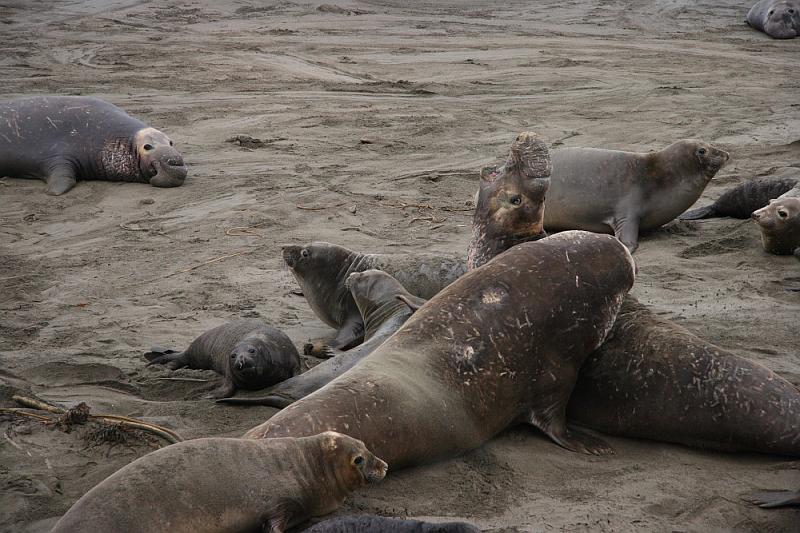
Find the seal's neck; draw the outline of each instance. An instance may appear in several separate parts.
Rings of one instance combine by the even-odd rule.
[[[410,316],[413,312],[405,302],[393,297],[391,300],[379,302],[367,301],[355,301],[365,322],[365,333],[364,338],[365,342],[372,338],[387,321],[393,317],[405,314]]]
[[[469,271],[479,267],[510,248],[518,244],[538,240],[547,236],[546,233],[536,235],[520,236],[500,233],[491,231],[487,224],[476,215],[473,221],[472,232],[472,236],[468,246],[467,259],[467,270]]]
[[[141,167],[141,162],[136,149],[130,138],[118,137],[108,139],[98,153],[92,172],[88,177],[102,179],[110,181],[139,182],[148,183],[149,177]]]

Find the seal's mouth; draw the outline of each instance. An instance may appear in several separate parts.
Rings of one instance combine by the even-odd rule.
[[[290,269],[294,269],[297,265],[299,261],[301,248],[298,246],[291,245],[293,246],[286,246],[282,248],[282,256],[285,263]]]
[[[383,480],[388,470],[388,465],[383,461],[379,459],[375,458],[373,466],[367,472],[363,472],[365,480],[369,483],[375,483]]]
[[[172,149],[155,155],[149,169],[152,173],[150,180],[150,184],[157,187],[176,187],[183,184],[188,173],[188,169],[180,155]]]

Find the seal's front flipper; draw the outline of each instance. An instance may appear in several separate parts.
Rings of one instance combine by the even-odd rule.
[[[77,182],[74,171],[70,168],[66,167],[58,167],[52,170],[51,170],[46,179],[47,185],[46,193],[52,195],[61,195],[67,192],[75,186]]]
[[[188,365],[188,358],[185,352],[177,352],[173,350],[159,347],[152,347],[150,352],[146,352],[144,356],[148,361],[147,366],[158,364],[167,365],[167,367],[173,370]]]
[[[224,398],[218,399],[216,403],[220,403],[238,405],[264,405],[280,409],[286,408],[297,400],[277,395],[271,395],[266,397],[254,398],[242,397]]]
[[[317,339],[317,341],[305,343],[303,347],[303,354],[313,356],[319,358],[331,358],[344,352],[332,347],[323,341]]]
[[[639,217],[631,217],[618,220],[613,223],[615,236],[628,248],[631,254],[635,252],[638,247],[639,221]]]
[[[753,493],[742,497],[743,500],[756,504],[763,508],[773,508],[789,506],[800,506],[800,491],[792,491],[783,490],[779,491],[766,491]]]
[[[231,379],[225,378],[221,386],[215,389],[208,394],[203,397],[209,399],[218,399],[227,398],[233,395],[236,389],[235,385]]]
[[[568,450],[579,453],[598,455],[608,455],[614,453],[613,448],[603,440],[580,430],[568,428],[565,422],[565,408],[546,409],[544,414],[538,411],[532,412],[529,416],[527,422],[535,426],[559,445]]]
[[[708,206],[707,206],[688,211],[687,211],[679,216],[679,220],[694,220],[710,218],[717,216],[714,209],[713,204]]]
[[[360,316],[356,317],[352,317],[345,322],[339,331],[336,338],[326,344],[331,348],[341,350],[345,350],[361,344],[364,339],[364,331],[365,327],[362,319]]]

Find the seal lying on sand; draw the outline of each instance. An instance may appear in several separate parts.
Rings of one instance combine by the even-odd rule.
[[[780,255],[797,255],[800,247],[800,197],[783,197],[772,201],[767,206],[752,213],[752,217],[761,229],[763,249],[770,253]]]
[[[632,252],[637,249],[639,231],[655,229],[677,217],[697,200],[707,184],[730,157],[727,153],[700,140],[681,140],[657,152],[640,153],[590,148],[565,148],[553,152],[551,180],[544,217],[544,227],[548,230],[579,229],[616,235]]]
[[[800,182],[798,178],[754,178],[723,192],[717,200],[710,205],[685,212],[679,218],[683,220],[693,220],[720,217],[729,217],[741,219],[749,219],[753,212],[767,205],[771,199],[777,198],[791,190]]]
[[[623,297],[634,283],[634,263],[626,248],[612,236],[573,231],[516,246],[458,279],[427,302],[392,336],[357,365],[321,389],[296,402],[244,435],[250,439],[308,435],[335,429],[360,439],[394,468],[428,462],[474,449],[507,427],[519,423],[533,424],[566,449],[587,453],[609,453],[609,446],[595,437],[566,428],[565,409],[577,372],[585,357],[601,343],[610,328]]]
[[[279,533],[313,516],[324,515],[338,508],[352,491],[384,477],[388,465],[367,450],[363,443],[344,435],[328,432],[318,435],[296,439],[249,440],[228,438],[204,438],[177,443],[146,455],[127,465],[107,478],[80,498],[56,524],[52,533],[125,533],[250,531],[255,529]]]
[[[165,134],[128,115],[117,107],[105,101],[90,97],[52,96],[37,96],[0,101],[0,176],[42,179],[47,182],[47,194],[61,195],[75,186],[77,180],[104,180],[148,183],[158,187],[173,187],[182,185],[188,172],[182,157]]]
[[[763,508],[774,508],[790,506],[800,506],[800,490],[796,491],[780,490],[776,491],[766,491],[758,492],[742,497],[746,500]]]
[[[414,256],[410,262],[408,256],[400,254],[362,254],[343,247],[325,242],[315,242],[305,246],[287,246],[283,248],[283,258],[300,286],[307,301],[316,315],[328,325],[339,330],[336,338],[327,344],[334,349],[345,349],[361,342],[364,334],[364,324],[355,302],[344,282],[351,273],[374,269],[385,271],[395,277],[411,294],[428,299],[463,274],[466,270],[462,259],[429,255]]]
[[[365,324],[365,342],[357,347],[345,352],[336,351],[335,357],[321,363],[304,373],[280,383],[268,390],[269,396],[258,398],[231,398],[220,400],[220,403],[262,405],[283,408],[317,390],[348,370],[378,347],[402,325],[425,301],[408,293],[399,282],[385,272],[377,270],[351,273],[345,282],[357,305]]]
[[[260,321],[243,319],[224,324],[206,332],[193,341],[185,351],[181,352],[159,348],[154,348],[145,354],[148,364],[166,364],[171,370],[187,366],[194,369],[211,369],[224,376],[222,385],[207,397],[218,398],[231,396],[237,388],[256,390],[264,388],[287,379],[300,373],[300,358],[296,348],[283,332]]]
[[[800,0],[760,0],[748,12],[746,20],[750,26],[776,39],[790,39],[800,35]]]
[[[333,518],[317,524],[305,530],[304,533],[436,533],[480,533],[479,529],[472,524],[461,522],[434,523],[411,520],[369,515],[367,516],[349,516]]]

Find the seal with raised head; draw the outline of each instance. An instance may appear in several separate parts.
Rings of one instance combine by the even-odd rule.
[[[363,440],[367,447],[395,468],[433,461],[474,449],[504,429],[519,422],[534,425],[560,445],[572,451],[601,454],[611,451],[607,444],[591,435],[566,428],[565,408],[583,358],[599,346],[612,325],[622,299],[633,285],[635,265],[629,251],[614,237],[573,230],[532,242],[521,243],[458,279],[422,306],[395,334],[353,368],[314,393],[298,401],[245,434],[248,439],[308,435],[334,429]]]
[[[356,345],[362,341],[364,332],[364,323],[357,306],[345,284],[346,280],[351,273],[374,269],[386,271],[398,280],[411,294],[423,298],[429,298],[466,272],[463,259],[431,255],[418,255],[411,258],[402,254],[362,254],[337,245],[325,242],[315,242],[304,246],[291,245],[283,248],[283,258],[300,286],[311,308],[321,320],[338,331],[336,338],[327,343],[331,348],[344,349]]]
[[[292,377],[300,373],[300,357],[294,345],[285,333],[258,320],[242,319],[221,325],[204,333],[194,340],[186,350],[181,352],[155,347],[145,354],[145,358],[149,361],[148,365],[163,364],[174,370],[182,367],[213,370],[223,375],[223,381],[220,387],[208,395],[209,398],[219,398],[231,396],[238,388],[253,390],[259,390]]]
[[[173,187],[182,185],[188,172],[182,157],[165,134],[130,116],[109,102],[91,97],[54,96],[37,96],[0,101],[0,177],[41,179],[47,182],[47,194],[60,195],[70,190],[78,180],[103,180],[148,183],[157,187]]]
[[[319,523],[305,530],[304,533],[373,533],[377,532],[384,533],[480,533],[480,529],[473,525],[465,522],[452,522],[436,523],[371,515],[362,515],[358,516],[346,516],[333,518]]]
[[[764,250],[770,253],[778,255],[799,255],[800,243],[800,197],[781,197],[770,202],[767,206],[752,213],[752,217],[760,228]]]
[[[387,464],[374,455],[358,440],[332,431],[317,435],[295,439],[250,440],[229,438],[204,438],[177,443],[143,456],[114,473],[81,497],[57,523],[51,533],[195,533],[227,531],[265,531],[279,533],[313,516],[321,516],[338,508],[352,491],[383,478],[387,469]]]
[[[769,204],[770,200],[777,198],[792,190],[800,182],[799,178],[755,178],[728,189],[722,193],[716,201],[709,205],[688,211],[679,216],[680,220],[693,220],[720,217],[729,217],[741,219],[750,218],[753,212]]]
[[[800,0],[760,0],[749,10],[746,20],[750,26],[776,39],[790,39],[800,35]]]
[[[552,171],[544,216],[544,226],[546,230],[580,229],[589,231],[614,234],[633,252],[638,247],[639,231],[655,229],[673,220],[696,201],[708,183],[728,160],[729,154],[703,141],[689,139],[676,142],[659,151],[644,153],[588,148],[564,148],[552,152]]]
[[[308,371],[278,384],[268,390],[268,396],[257,398],[234,398],[222,399],[219,403],[262,405],[283,408],[319,389],[354,366],[379,346],[405,323],[415,310],[425,302],[406,291],[398,281],[385,272],[375,269],[351,273],[345,282],[357,305],[365,324],[365,341],[361,345],[344,352],[333,350],[333,357],[317,365]]]

